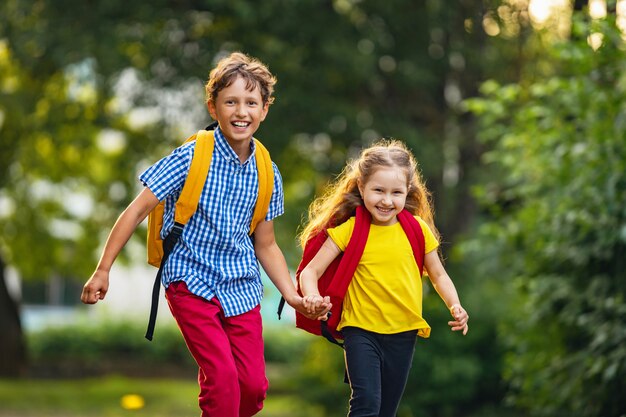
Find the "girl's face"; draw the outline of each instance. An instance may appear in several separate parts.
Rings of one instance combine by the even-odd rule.
[[[381,167],[373,173],[367,181],[362,184],[359,181],[359,189],[366,208],[372,216],[372,223],[376,225],[387,226],[397,223],[397,214],[404,209],[408,191],[407,184],[407,176],[405,170],[398,167]]]

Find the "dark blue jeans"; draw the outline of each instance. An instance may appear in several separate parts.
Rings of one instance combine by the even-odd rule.
[[[417,334],[416,330],[394,334],[378,334],[354,327],[347,327],[343,329],[345,356],[347,373],[351,389],[348,417],[395,417],[401,399],[405,388],[413,357]]]

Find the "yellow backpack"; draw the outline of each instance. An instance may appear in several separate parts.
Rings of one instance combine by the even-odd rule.
[[[158,299],[163,266],[170,252],[182,234],[182,230],[191,217],[196,211],[201,193],[207,178],[214,148],[214,130],[201,130],[187,139],[184,143],[196,140],[195,150],[187,177],[180,195],[175,205],[174,217],[175,225],[164,241],[159,237],[163,225],[164,201],[160,202],[148,216],[147,257],[149,264],[159,268],[153,288],[151,313],[146,338],[152,340],[158,304]],[[254,138],[256,150],[255,156],[258,173],[259,192],[250,227],[250,235],[252,235],[258,223],[264,220],[268,210],[274,186],[274,175],[272,163],[269,152],[258,140]]]

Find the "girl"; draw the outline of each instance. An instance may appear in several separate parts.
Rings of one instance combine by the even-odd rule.
[[[346,247],[355,224],[354,217],[357,206],[364,206],[371,215],[371,226],[365,249],[346,293],[338,329],[343,333],[347,374],[352,392],[349,404],[349,417],[375,416],[384,417],[395,417],[407,380],[417,336],[430,337],[430,327],[422,316],[422,279],[409,242],[396,216],[405,208],[418,220],[424,236],[425,248],[424,267],[436,291],[448,307],[453,318],[449,323],[453,331],[462,331],[464,336],[468,330],[468,314],[461,305],[454,285],[444,268],[438,254],[438,233],[433,224],[433,212],[429,194],[418,171],[416,160],[403,143],[395,140],[379,141],[361,153],[360,158],[350,163],[324,196],[314,201],[309,209],[309,221],[299,238],[303,246],[313,236],[330,226],[337,225],[327,229],[328,238],[314,258],[301,272],[300,281],[305,307],[312,312],[328,300],[319,294],[317,281],[328,266]]]

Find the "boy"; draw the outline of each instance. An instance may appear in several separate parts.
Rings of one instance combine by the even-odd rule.
[[[200,387],[199,403],[203,417],[250,417],[262,409],[268,385],[265,373],[260,306],[263,291],[257,259],[289,304],[300,312],[306,311],[292,281],[283,255],[275,240],[272,219],[283,213],[283,194],[280,173],[274,164],[274,190],[265,220],[259,223],[252,238],[248,235],[253,211],[256,202],[258,175],[254,156],[255,146],[252,136],[265,118],[274,99],[272,95],[276,79],[262,63],[241,53],[234,53],[220,61],[211,72],[206,86],[207,106],[210,114],[217,123],[214,133],[215,145],[209,173],[196,212],[185,227],[180,240],[170,254],[163,271],[162,281],[170,309],[199,368],[198,379]],[[162,199],[166,199],[163,230],[169,231],[173,224],[172,209],[187,176],[195,145],[194,140],[178,148],[146,170],[140,177],[145,188],[119,217],[110,234],[95,272],[85,285],[81,297],[84,303],[93,304],[105,297],[109,283],[109,271],[113,262],[136,228]],[[331,306],[327,302],[312,316],[323,317]]]

